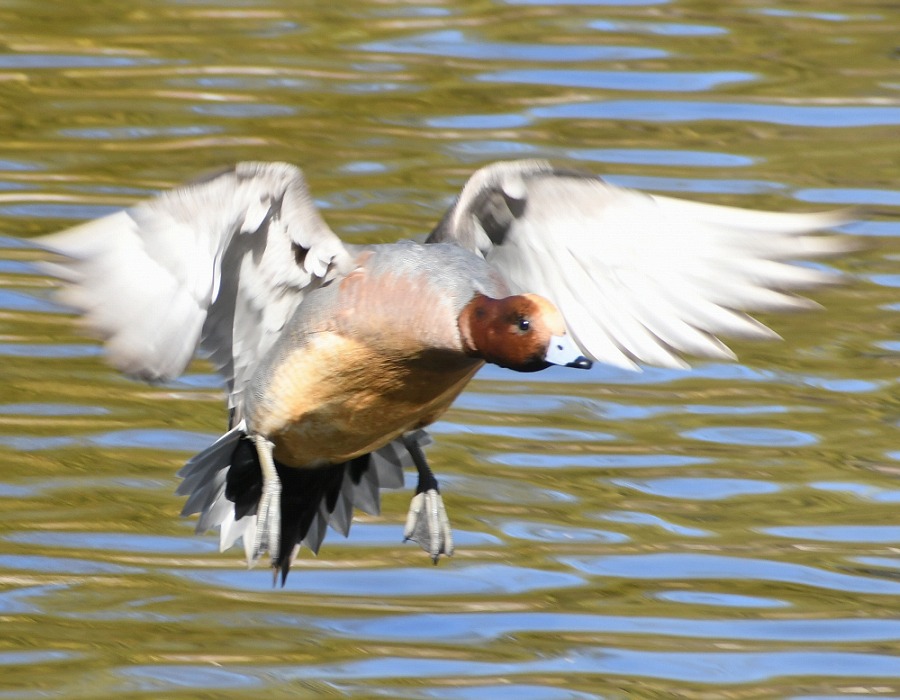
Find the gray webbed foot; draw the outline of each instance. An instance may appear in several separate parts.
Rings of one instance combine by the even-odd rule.
[[[436,565],[441,554],[452,556],[454,550],[452,534],[448,516],[440,494],[437,481],[428,464],[421,446],[411,435],[405,435],[402,439],[416,466],[419,476],[416,494],[411,502],[404,532],[404,541],[409,540],[415,541],[432,559]]]
[[[431,556],[432,560],[436,564],[441,554],[452,556],[454,549],[451,527],[440,493],[435,489],[429,489],[414,496],[409,509],[404,534],[404,540],[412,540]]]

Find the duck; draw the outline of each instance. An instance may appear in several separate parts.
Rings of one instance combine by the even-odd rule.
[[[596,363],[636,370],[644,365],[685,368],[689,357],[730,361],[736,357],[718,336],[766,340],[780,337],[749,313],[807,309],[817,305],[797,292],[835,283],[840,273],[805,261],[848,251],[847,236],[822,233],[848,222],[847,212],[775,213],[681,200],[618,187],[594,175],[539,160],[493,162],[475,171],[432,231],[421,239],[369,245],[345,243],[331,230],[316,207],[301,168],[282,162],[244,162],[104,217],[36,240],[51,255],[42,268],[60,281],[59,300],[80,315],[82,327],[103,342],[108,363],[126,375],[149,382],[170,382],[182,374],[197,353],[204,355],[224,380],[228,412],[227,431],[183,466],[177,493],[187,497],[182,515],[198,515],[197,533],[218,528],[222,552],[241,540],[250,566],[268,553],[276,582],[283,584],[302,545],[317,554],[329,527],[347,537],[355,510],[380,514],[380,489],[402,487],[404,470],[415,468],[418,478],[404,526],[404,539],[418,543],[434,562],[454,552],[453,534],[438,483],[423,450],[432,441],[425,429],[441,417],[485,362],[519,372],[536,372],[554,365],[586,370]]]

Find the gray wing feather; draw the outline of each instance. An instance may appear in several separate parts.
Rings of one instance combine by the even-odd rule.
[[[229,383],[233,406],[256,361],[266,352],[307,291],[325,281],[347,263],[348,252],[316,211],[300,169],[283,163],[239,163],[233,170],[201,183],[179,187],[127,210],[36,241],[67,257],[46,267],[65,281],[62,300],[82,313],[87,327],[105,340],[110,363],[124,372],[148,380],[168,380],[182,373],[200,345]]]
[[[720,335],[761,338],[778,336],[746,314],[751,311],[784,311],[815,306],[792,292],[835,282],[836,274],[798,265],[794,261],[838,253],[851,249],[844,237],[811,235],[849,221],[846,213],[780,214],[683,201],[614,187],[588,175],[558,171],[544,161],[499,162],[479,170],[469,179],[456,202],[429,237],[428,242],[454,242],[478,253],[500,271],[515,291],[539,293],[556,303],[583,352],[596,360],[632,369],[641,363],[672,367],[685,367],[681,354],[732,360],[733,354],[716,336]]]

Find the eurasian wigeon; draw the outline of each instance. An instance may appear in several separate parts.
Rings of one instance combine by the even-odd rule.
[[[63,301],[84,315],[85,326],[104,340],[110,363],[126,374],[150,381],[166,381],[181,375],[199,347],[226,380],[231,430],[184,466],[178,493],[189,496],[183,514],[199,513],[198,533],[218,525],[223,551],[242,537],[249,563],[267,551],[283,583],[301,543],[317,552],[328,525],[347,535],[354,507],[377,514],[380,488],[402,486],[402,468],[416,466],[419,483],[408,514],[405,536],[418,542],[434,559],[453,552],[451,529],[438,487],[422,451],[429,439],[422,429],[439,418],[486,361],[518,371],[536,371],[553,364],[589,369],[592,360],[635,369],[640,363],[683,368],[682,354],[719,359],[734,358],[717,334],[754,338],[778,337],[745,312],[802,309],[812,303],[790,292],[834,281],[834,274],[792,262],[845,250],[841,237],[810,234],[846,221],[842,213],[780,214],[695,203],[626,190],[540,161],[499,162],[477,170],[426,241],[357,246],[342,242],[329,228],[314,205],[300,169],[287,164],[245,162],[215,177],[174,189],[134,207],[39,240],[42,245],[65,256],[49,268],[64,281]]]

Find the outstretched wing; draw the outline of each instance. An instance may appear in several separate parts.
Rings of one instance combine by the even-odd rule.
[[[150,381],[168,380],[182,373],[200,344],[229,384],[231,405],[239,407],[239,395],[257,360],[265,353],[307,292],[339,272],[349,262],[349,253],[316,211],[300,169],[287,164],[246,162],[207,180],[175,189],[123,211],[38,240],[39,244],[66,256],[60,262],[47,265],[48,271],[66,281],[61,300],[81,312],[88,330],[104,339],[110,363],[123,372]]]
[[[814,303],[790,293],[834,281],[836,275],[793,262],[846,250],[848,246],[842,237],[809,235],[848,221],[843,213],[781,214],[689,202],[615,187],[583,174],[560,171],[543,161],[499,162],[477,171],[467,182],[458,199],[429,237],[427,242],[453,242],[480,253],[504,275],[514,290],[541,294],[556,303],[582,350],[595,360],[633,369],[637,362],[669,367],[685,367],[681,354],[732,359],[734,354],[715,336],[778,337],[773,332],[747,315],[747,311],[777,311],[808,307]]]

